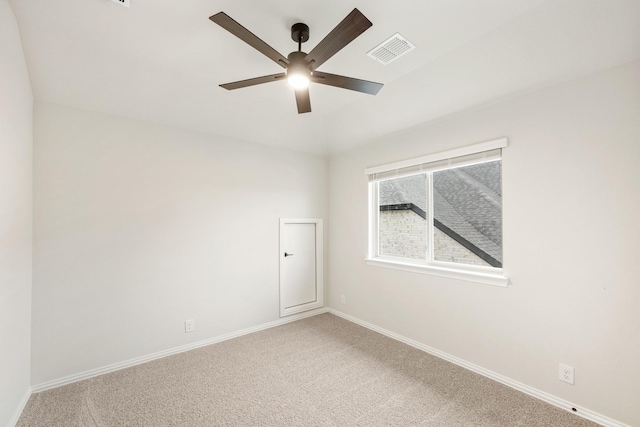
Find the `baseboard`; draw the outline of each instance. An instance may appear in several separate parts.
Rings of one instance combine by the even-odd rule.
[[[204,340],[106,366],[32,386],[23,397],[9,426],[14,426],[17,422],[25,407],[31,394],[47,390],[147,362],[242,336],[327,312],[396,340],[465,368],[562,409],[607,427],[631,427],[589,409],[577,406],[572,403],[499,374],[439,350],[339,311],[331,308],[321,308],[290,316],[285,318]]]
[[[21,415],[25,408],[32,393],[32,389],[29,387],[20,401],[15,411],[13,417],[9,420],[8,427],[14,427],[17,423]]]
[[[504,376],[431,347],[357,318],[329,307],[328,312],[351,322],[359,325],[433,355],[484,376],[543,401],[606,427],[632,427],[585,408],[577,406],[567,401]]]
[[[237,331],[166,350],[98,368],[31,386],[31,392],[36,393],[55,388],[90,378],[119,370],[137,365],[172,355],[228,340],[295,321],[328,312],[328,308],[322,308],[311,310],[306,312],[288,316],[278,320]]]

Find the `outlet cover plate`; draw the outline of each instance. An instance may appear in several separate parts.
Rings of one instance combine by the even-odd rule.
[[[559,378],[560,380],[573,385],[574,383],[574,367],[567,365],[563,364],[559,364]]]
[[[193,332],[195,329],[195,323],[193,319],[189,319],[191,320],[185,320],[185,333]]]

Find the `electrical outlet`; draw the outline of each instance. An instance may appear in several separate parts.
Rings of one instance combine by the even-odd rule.
[[[193,319],[189,319],[191,320],[185,320],[185,333],[193,332],[195,329],[195,323]]]
[[[568,366],[569,365],[560,364],[559,367],[559,378],[560,380],[568,383],[573,385],[574,383],[574,367]]]
[[[341,295],[341,304],[346,305],[346,297],[345,295]]]

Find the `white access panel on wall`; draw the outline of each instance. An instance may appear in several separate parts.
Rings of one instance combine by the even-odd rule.
[[[310,219],[280,219],[280,317],[308,310],[323,307],[323,261],[322,257],[323,251],[323,219],[314,218]]]

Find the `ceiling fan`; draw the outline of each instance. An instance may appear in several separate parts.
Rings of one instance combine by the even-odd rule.
[[[317,68],[373,25],[358,9],[355,9],[345,18],[309,53],[302,52],[301,45],[309,39],[309,28],[306,24],[300,23],[294,24],[291,29],[291,38],[298,43],[298,50],[290,53],[286,58],[222,11],[208,18],[263,54],[285,69],[285,72],[219,85],[223,88],[230,90],[287,79],[290,85],[294,87],[298,114],[311,112],[310,100],[308,86],[310,82],[318,83],[375,95],[382,88],[383,84],[332,74],[317,71]]]

